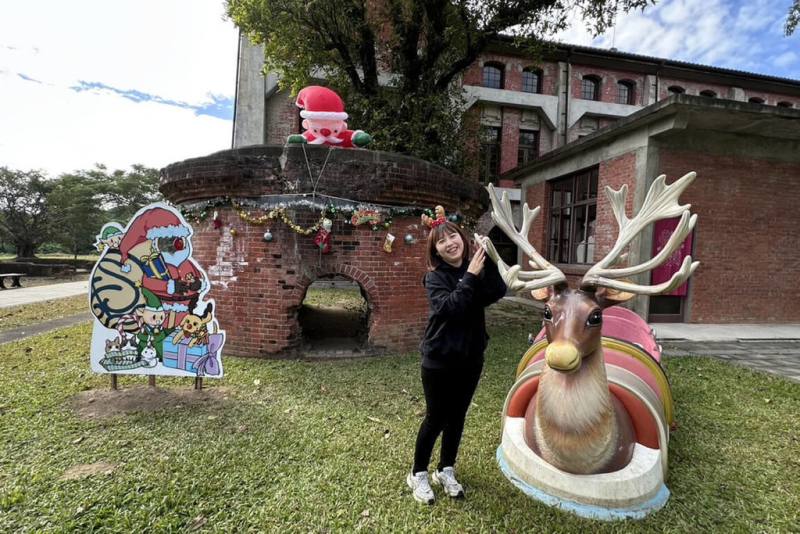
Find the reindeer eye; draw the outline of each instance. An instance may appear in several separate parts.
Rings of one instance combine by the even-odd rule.
[[[552,320],[553,316],[551,309],[546,305],[544,309],[544,311],[543,315],[545,320],[548,321]]]
[[[589,316],[586,322],[587,326],[593,327],[594,326],[598,326],[602,324],[602,310],[594,310]]]

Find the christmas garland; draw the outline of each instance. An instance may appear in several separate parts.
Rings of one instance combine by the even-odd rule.
[[[261,216],[255,217],[244,211],[237,203],[233,202],[232,206],[242,220],[260,226],[266,225],[268,221],[273,220],[280,219],[296,233],[304,235],[309,235],[314,232],[318,231],[326,217],[326,213],[324,209],[319,219],[314,225],[307,228],[303,228],[290,219],[286,214],[286,208],[274,208]]]
[[[269,221],[280,220],[298,234],[308,235],[320,229],[323,219],[341,216],[345,224],[364,225],[370,226],[373,231],[391,228],[394,217],[412,216],[417,217],[422,215],[433,216],[433,210],[414,206],[395,206],[378,204],[318,194],[301,193],[303,194],[273,195],[257,198],[232,199],[226,196],[182,205],[180,209],[184,217],[199,223],[207,218],[210,210],[220,207],[231,206],[242,220],[251,224],[263,226]],[[314,225],[304,228],[290,218],[286,211],[293,209],[307,209],[321,212],[320,217]],[[475,222],[457,213],[447,217],[453,222],[470,228],[474,227]],[[253,216],[249,210],[262,211],[263,215]]]

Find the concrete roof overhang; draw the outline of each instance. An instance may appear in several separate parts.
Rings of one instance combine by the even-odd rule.
[[[668,137],[690,130],[731,135],[751,136],[790,141],[800,141],[800,109],[785,108],[727,100],[687,95],[674,95],[619,120],[614,124],[545,154],[533,163],[513,170],[502,175],[501,179],[521,181],[545,168],[581,153],[610,143],[621,136],[640,130],[646,130],[649,137]]]

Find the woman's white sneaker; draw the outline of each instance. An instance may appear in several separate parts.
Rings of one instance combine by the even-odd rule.
[[[415,473],[409,473],[407,476],[407,483],[413,492],[414,499],[423,504],[433,504],[435,500],[434,494],[428,479],[428,472],[426,471]]]
[[[456,480],[453,467],[444,467],[441,471],[437,470],[433,472],[433,484],[441,484],[446,494],[452,498],[464,498],[464,490],[460,483]]]

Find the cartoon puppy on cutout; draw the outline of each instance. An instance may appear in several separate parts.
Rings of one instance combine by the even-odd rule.
[[[212,318],[212,304],[209,303],[202,315],[189,314],[184,317],[179,326],[179,332],[172,338],[172,343],[176,345],[184,338],[190,339],[188,346],[190,348],[197,344],[208,344],[209,340],[208,335],[209,334],[207,326]]]

